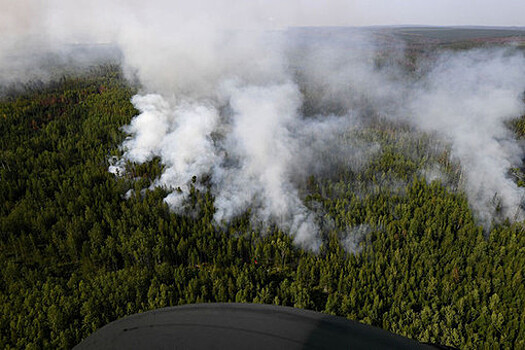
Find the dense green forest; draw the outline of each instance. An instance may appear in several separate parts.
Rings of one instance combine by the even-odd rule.
[[[137,112],[129,101],[135,90],[123,79],[118,65],[99,66],[80,76],[66,76],[45,86],[35,85],[2,97],[0,104],[0,348],[69,349],[103,325],[130,314],[166,306],[205,302],[256,302],[305,308],[358,320],[424,342],[434,342],[467,349],[525,348],[525,234],[523,224],[499,223],[488,232],[476,223],[464,193],[457,189],[457,165],[450,161],[446,150],[430,159],[424,147],[432,141],[428,135],[419,135],[382,123],[370,127],[361,137],[381,144],[381,152],[357,174],[342,168],[329,177],[309,177],[305,182],[305,203],[318,211],[323,243],[318,253],[295,247],[290,236],[276,227],[252,227],[248,212],[222,228],[213,224],[213,194],[192,188],[189,204],[199,208],[195,216],[174,215],[163,200],[166,189],[147,190],[163,166],[158,159],[143,165],[129,164],[126,176],[117,177],[107,171],[111,157],[119,155],[119,146],[126,136],[121,129]],[[428,181],[420,170],[432,163],[439,163],[450,181]],[[517,134],[525,134],[525,121],[516,121]]]

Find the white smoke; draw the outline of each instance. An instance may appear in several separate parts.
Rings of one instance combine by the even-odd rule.
[[[156,181],[155,186],[164,186],[172,189],[179,188],[187,195],[189,191],[189,184],[193,176],[199,176],[212,168],[216,158],[210,136],[218,122],[218,114],[214,108],[201,105],[182,103],[176,106],[171,106],[161,95],[136,95],[132,101],[141,114],[134,119],[126,131],[135,137],[125,141],[124,148],[128,150],[123,158],[140,163],[146,162],[157,156],[161,158],[166,168],[160,179]],[[176,190],[165,199],[176,210],[182,207],[182,199],[185,197]]]
[[[358,253],[362,250],[365,244],[364,239],[374,230],[371,226],[367,224],[362,224],[356,226],[347,228],[346,232],[344,233],[341,241],[342,245],[346,251],[353,254]]]
[[[126,160],[142,163],[159,156],[165,170],[154,184],[171,190],[165,201],[175,210],[183,211],[192,186],[201,186],[192,179],[209,177],[216,207],[215,220],[221,226],[251,207],[254,219],[264,224],[275,223],[295,236],[296,242],[315,249],[319,244],[315,215],[302,202],[301,185],[310,174],[328,173],[334,164],[359,169],[378,149],[373,141],[360,144],[349,138],[355,128],[366,125],[371,117],[407,122],[415,128],[438,135],[451,145],[452,153],[461,163],[465,180],[464,186],[473,208],[484,223],[489,224],[495,214],[494,198],[498,199],[501,216],[521,219],[522,190],[507,176],[508,168],[520,165],[524,153],[505,123],[523,113],[522,95],[525,88],[524,57],[516,50],[477,50],[443,55],[419,76],[410,76],[393,61],[379,64],[376,59],[383,49],[372,38],[369,30],[324,28],[283,30],[289,24],[316,24],[321,17],[326,25],[337,23],[316,15],[319,5],[313,6],[313,2],[244,2],[224,0],[126,2],[93,0],[76,2],[23,0],[4,7],[0,17],[0,80],[21,79],[34,64],[36,53],[55,51],[60,43],[111,42],[121,49],[126,71],[139,79],[143,90],[131,100],[140,113],[124,130],[130,135],[123,145],[123,160],[112,165],[111,171],[120,173]],[[337,19],[349,5],[336,0],[323,12]],[[23,61],[16,57],[34,57]],[[295,18],[299,12],[305,19]]]
[[[393,63],[379,68],[374,61],[380,47],[361,32],[354,30],[341,30],[330,36],[326,28],[310,32],[312,37],[316,36],[322,40],[306,41],[297,33],[300,55],[294,57],[310,98],[310,104],[342,111],[352,110],[366,120],[374,115],[396,122],[408,123],[415,128],[439,137],[451,146],[452,157],[460,162],[463,176],[462,189],[466,191],[472,208],[481,222],[488,228],[494,219],[524,220],[525,216],[522,207],[525,192],[508,175],[510,168],[521,167],[524,151],[510,127],[509,122],[525,113],[523,99],[525,88],[525,58],[522,52],[512,47],[504,48],[477,49],[460,52],[446,52],[431,60],[421,71],[411,77],[399,66]]]
[[[215,198],[215,221],[219,224],[225,224],[249,208],[258,223],[275,223],[294,234],[297,244],[316,249],[319,244],[314,216],[301,201],[295,180],[306,178],[311,171],[321,171],[325,162],[320,161],[318,152],[332,151],[334,143],[330,139],[348,128],[350,118],[327,117],[321,120],[306,120],[299,114],[302,98],[297,85],[291,81],[281,83],[279,78],[276,82],[260,85],[256,85],[227,80],[218,86],[219,98],[202,100],[181,96],[169,102],[167,98],[157,94],[135,96],[132,101],[140,113],[125,130],[132,136],[124,144],[124,159],[141,163],[160,157],[166,169],[154,185],[167,188],[172,191],[166,198],[166,202],[176,211],[183,212],[192,186],[199,186],[193,180],[194,175],[200,179],[211,174],[211,188]],[[338,148],[343,154],[348,153]]]
[[[508,128],[507,123],[524,113],[523,94],[525,87],[525,62],[523,54],[502,49],[498,50],[483,49],[459,53],[451,53],[442,55],[423,81],[415,86],[409,106],[413,123],[423,130],[436,132],[447,141],[451,143],[453,156],[459,159],[465,177],[464,184],[471,205],[484,224],[490,224],[497,211],[501,211],[502,217],[523,220],[523,212],[521,206],[525,192],[508,176],[509,168],[521,166],[523,155],[523,150],[512,131]]]

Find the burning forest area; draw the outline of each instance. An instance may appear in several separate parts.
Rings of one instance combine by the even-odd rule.
[[[374,17],[381,25],[360,21],[360,16],[341,17],[339,11],[348,11],[347,1],[335,1],[320,15],[312,1],[305,9],[270,1],[265,6],[228,1],[121,3],[115,1],[71,4],[58,0],[43,2],[28,0],[9,3],[0,18],[0,293],[0,348],[71,348],[108,323],[133,314],[170,306],[200,303],[258,303],[312,310],[355,320],[424,343],[440,344],[462,349],[525,347],[525,143],[525,27],[513,26],[388,25],[389,17]]]

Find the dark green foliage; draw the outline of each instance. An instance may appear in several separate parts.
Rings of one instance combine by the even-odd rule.
[[[166,306],[200,302],[246,302],[269,303],[312,309],[359,320],[424,342],[436,342],[467,349],[525,348],[525,233],[521,224],[495,226],[488,236],[475,224],[465,196],[437,182],[428,183],[418,171],[429,163],[423,145],[429,139],[410,139],[380,128],[369,131],[365,138],[382,145],[382,152],[360,173],[344,171],[327,179],[308,178],[305,203],[318,209],[324,244],[317,254],[298,249],[287,234],[274,227],[255,229],[246,214],[223,228],[215,227],[212,220],[214,210],[212,194],[194,190],[190,205],[200,208],[195,216],[181,216],[171,213],[163,200],[166,193],[161,189],[142,191],[162,172],[159,159],[140,166],[130,164],[128,176],[118,178],[107,172],[109,158],[117,153],[124,136],[118,128],[128,123],[136,112],[129,101],[133,91],[122,82],[117,67],[103,67],[82,78],[65,78],[50,87],[0,102],[0,260],[2,264],[0,283],[0,348],[70,348],[106,323],[130,314]],[[355,254],[344,249],[343,242],[359,227],[368,227]],[[457,170],[445,155],[434,155],[446,174],[453,176]],[[135,190],[128,200],[124,198],[129,189]],[[403,151],[415,147],[412,157]]]

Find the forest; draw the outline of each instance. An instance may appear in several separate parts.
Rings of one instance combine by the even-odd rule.
[[[130,101],[138,88],[124,78],[119,64],[104,64],[77,75],[69,74],[44,84],[27,84],[22,90],[6,91],[0,102],[0,349],[69,349],[105,324],[131,314],[157,308],[191,303],[228,302],[264,303],[309,309],[352,319],[424,342],[432,342],[464,349],[525,348],[525,232],[523,224],[502,220],[494,223],[488,230],[478,223],[459,184],[460,170],[445,145],[439,153],[426,151],[436,142],[430,134],[409,132],[406,127],[379,120],[356,132],[361,138],[382,145],[371,161],[358,171],[341,167],[327,176],[305,176],[301,195],[305,205],[317,214],[322,244],[317,252],[294,245],[292,237],[277,225],[254,225],[248,210],[223,227],[213,223],[214,198],[206,178],[193,177],[188,203],[193,215],[175,214],[164,200],[169,189],[150,186],[162,174],[163,164],[159,158],[140,164],[127,161],[125,175],[116,176],[108,171],[112,159],[121,155],[121,145],[127,134],[121,129],[138,113]],[[420,170],[439,163],[447,181],[432,180]],[[525,117],[511,124],[518,138],[525,136]]]

